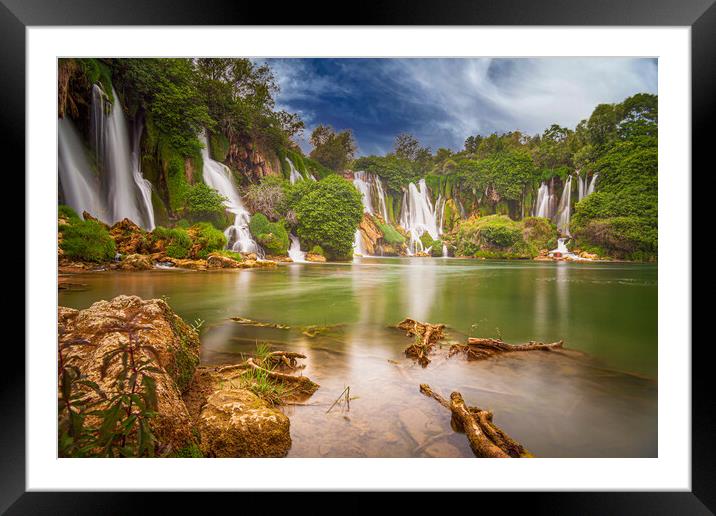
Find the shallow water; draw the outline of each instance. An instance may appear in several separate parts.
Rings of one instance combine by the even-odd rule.
[[[450,429],[450,412],[418,392],[419,383],[427,383],[445,396],[458,389],[469,404],[494,411],[496,423],[538,457],[624,457],[657,456],[657,267],[652,265],[482,261],[450,259],[365,258],[353,264],[288,264],[276,270],[243,270],[203,273],[177,271],[119,272],[72,275],[71,282],[85,286],[59,292],[60,305],[82,308],[119,294],[135,294],[146,298],[166,296],[169,303],[186,320],[204,319],[201,358],[205,364],[232,362],[255,349],[256,342],[270,342],[274,348],[307,353],[305,373],[322,386],[304,406],[287,406],[293,442],[289,457],[379,457],[472,456],[465,436]],[[500,337],[511,343],[564,340],[566,348],[583,353],[521,353],[471,363],[458,356],[447,359],[440,349],[427,369],[421,368],[402,354],[411,339],[389,327],[407,316],[423,321],[447,323],[450,340],[463,340],[465,336]],[[290,325],[290,330],[244,326],[228,319],[235,316]],[[338,325],[329,332],[310,339],[301,333],[301,325]],[[346,386],[350,386],[350,409],[342,403],[325,413]]]

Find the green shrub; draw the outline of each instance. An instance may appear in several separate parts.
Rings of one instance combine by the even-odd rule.
[[[526,240],[524,234],[529,234],[534,228],[538,228],[537,234],[541,235],[541,231],[545,229],[542,223],[531,220],[527,222],[529,228],[525,230],[525,223],[521,221],[514,221],[504,215],[492,215],[459,221],[452,236],[456,256],[473,256],[487,258],[527,258],[536,256],[538,252],[538,246],[535,242]]]
[[[390,224],[381,222],[379,219],[375,218],[375,222],[383,234],[383,241],[390,245],[402,245],[406,240],[404,236],[402,235]]]
[[[191,223],[186,219],[180,219],[175,223],[175,227],[181,228],[184,229],[188,229],[191,225]]]
[[[434,240],[428,232],[425,232],[420,238],[422,244],[425,249],[431,248],[430,252],[433,257],[438,257],[442,256],[442,241],[438,239],[439,240]]]
[[[199,183],[187,188],[185,196],[185,210],[187,218],[192,222],[213,222],[219,225],[224,225],[224,217],[226,210],[224,203],[226,199],[215,190],[203,183]]]
[[[205,258],[211,253],[225,248],[227,244],[227,239],[223,232],[217,229],[212,224],[205,222],[193,225],[189,230],[189,234],[192,238],[193,242],[193,248],[196,249],[194,253],[196,258]]]
[[[314,245],[309,253],[319,255],[321,256],[325,256],[325,253],[323,249],[318,245]]]
[[[168,228],[157,226],[152,233],[153,238],[167,241],[166,242],[165,252],[170,257],[180,259],[186,258],[192,245],[192,241],[187,230],[180,228]]]
[[[287,209],[287,198],[288,192],[291,187],[290,183],[283,178],[272,176],[266,176],[259,184],[252,184],[248,186],[243,195],[243,199],[250,211],[263,213],[269,220],[276,221],[280,219]]]
[[[69,223],[59,225],[58,229],[62,238],[60,246],[65,256],[85,261],[102,262],[113,259],[116,253],[115,243],[104,226],[93,220],[82,221],[77,215],[69,218]],[[65,208],[64,213],[70,213]]]
[[[257,213],[253,215],[249,224],[249,230],[256,240],[265,250],[270,255],[283,255],[287,254],[289,246],[289,237],[283,222],[270,222],[265,215],[261,213]]]
[[[70,207],[66,205],[58,205],[58,217],[66,219],[69,221],[77,221],[81,220],[78,214]]]
[[[547,219],[542,217],[527,217],[522,221],[524,226],[523,235],[525,241],[533,244],[539,249],[551,249],[556,245],[557,233],[556,226]]]
[[[302,182],[311,184],[306,194],[296,200],[295,210],[298,223],[297,234],[301,241],[308,247],[319,245],[324,249],[327,258],[336,260],[349,259],[352,255],[354,235],[363,215],[363,209],[360,194],[352,183],[337,175],[331,175],[317,182]]]

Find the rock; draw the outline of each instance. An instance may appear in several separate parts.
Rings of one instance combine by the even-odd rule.
[[[254,253],[249,253],[246,255],[246,259],[256,261],[258,258],[256,254]]]
[[[115,242],[116,248],[119,253],[126,255],[142,253],[148,251],[149,245],[148,234],[136,224],[126,217],[112,226],[109,230],[110,235]]]
[[[584,259],[591,260],[598,260],[599,258],[600,257],[596,254],[587,252],[583,251],[579,253],[579,256]]]
[[[236,268],[240,267],[240,262],[229,257],[218,254],[210,254],[206,261],[206,267],[210,269],[229,268]]]
[[[259,268],[263,267],[268,268],[276,267],[278,266],[277,262],[270,260],[263,260],[259,261],[255,260],[249,260],[247,259],[240,263],[239,266],[241,268]]]
[[[247,390],[230,388],[216,391],[208,397],[199,417],[198,426],[201,438],[201,450],[206,457],[281,457],[286,455],[291,445],[289,418]]]
[[[99,224],[104,227],[104,228],[109,230],[110,229],[109,225],[108,225],[95,217],[94,217],[88,212],[83,210],[82,217],[85,221],[93,221]]]
[[[359,224],[359,228],[361,235],[364,249],[368,255],[374,255],[376,252],[376,246],[379,239],[383,238],[384,235],[371,216],[371,215],[364,213],[363,218]]]
[[[307,253],[305,257],[306,260],[312,262],[326,262],[326,258],[323,256],[319,254],[309,253]]]
[[[172,263],[175,267],[180,268],[196,270],[207,270],[207,261],[202,259],[197,260],[189,259],[181,259],[166,257],[163,261]]]
[[[119,268],[123,270],[148,270],[153,268],[153,263],[150,257],[146,255],[136,254],[130,254],[123,259],[120,263]]]
[[[462,455],[459,449],[453,445],[449,443],[445,442],[436,442],[431,444],[425,448],[425,454],[430,457],[445,458],[454,458],[461,457]]]
[[[128,339],[127,333],[116,329],[118,325],[127,320],[144,328],[134,330],[143,347],[140,353],[159,370],[152,373],[156,383],[158,414],[150,420],[153,432],[160,443],[176,451],[195,443],[190,417],[181,394],[189,385],[199,360],[199,338],[196,332],[171,310],[165,301],[158,299],[144,300],[136,296],[121,295],[109,301],[98,301],[83,311],[58,306],[59,344],[68,344],[82,338],[92,345],[61,346],[63,359],[66,364],[78,367],[92,381],[96,382],[105,394],[117,392],[117,378],[122,369],[120,358],[110,361],[108,366],[102,364],[106,355]]]

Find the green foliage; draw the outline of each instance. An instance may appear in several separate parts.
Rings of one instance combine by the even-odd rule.
[[[187,230],[182,228],[167,228],[159,226],[152,231],[152,237],[155,239],[165,240],[166,244],[165,251],[168,256],[173,258],[182,259],[187,258],[190,249],[192,245],[191,239]]]
[[[119,367],[112,390],[104,392],[97,383],[89,380],[78,367],[66,364],[63,355],[68,347],[77,345],[92,346],[88,341],[77,340],[63,343],[60,348],[59,372],[60,380],[60,393],[58,401],[58,444],[60,457],[152,457],[156,455],[160,444],[151,429],[150,420],[157,415],[157,398],[155,373],[163,373],[150,358],[156,355],[154,348],[140,340],[139,331],[142,326],[130,321],[116,321],[110,331],[126,334],[128,338],[119,340],[119,344],[102,356],[102,372],[103,376],[116,363]],[[88,415],[100,422],[95,426],[90,426]]]
[[[353,168],[356,170],[361,170],[378,175],[385,180],[389,188],[395,192],[401,192],[402,188],[412,182],[416,182],[420,177],[420,173],[415,165],[411,161],[392,155],[388,155],[384,157],[376,156],[361,157],[354,162]]]
[[[325,253],[322,247],[318,245],[314,245],[311,249],[310,253],[322,256],[325,256]]]
[[[336,132],[331,126],[319,125],[314,130],[311,135],[310,142],[314,147],[310,154],[310,158],[316,161],[325,167],[338,171],[343,171],[350,160],[351,162],[356,150],[356,145],[351,130]]]
[[[526,152],[507,150],[478,161],[466,159],[459,162],[458,174],[464,186],[470,187],[477,192],[491,191],[488,201],[494,205],[502,199],[511,200],[517,200],[521,199],[524,188],[531,183],[536,171],[532,159]]]
[[[78,214],[70,207],[66,205],[58,205],[58,218],[63,218],[73,222],[81,220]]]
[[[406,241],[405,237],[398,232],[393,226],[388,223],[383,223],[379,218],[374,218],[375,223],[379,228],[383,234],[383,241],[390,245],[396,245],[400,246]]]
[[[115,85],[125,99],[125,104],[132,115],[142,109],[151,117],[154,123],[169,145],[183,157],[199,154],[201,147],[197,134],[205,127],[213,128],[215,122],[209,115],[206,103],[202,101],[201,93],[197,86],[195,70],[191,59],[169,58],[112,59],[112,68]]]
[[[438,257],[442,256],[442,241],[439,239],[433,239],[428,232],[424,232],[420,239],[424,249],[426,250],[430,247],[430,254],[434,257]]]
[[[216,254],[230,258],[239,262],[243,261],[243,256],[238,252],[233,251],[226,249],[221,249],[213,252],[213,254]]]
[[[211,132],[208,139],[210,156],[213,160],[220,162],[224,162],[228,153],[230,142],[221,132]]]
[[[363,215],[363,210],[360,193],[350,182],[336,175],[332,175],[317,182],[306,182],[306,194],[295,198],[295,210],[298,222],[297,234],[303,244],[309,247],[320,244],[329,259],[348,259],[352,254],[354,234]]]
[[[289,237],[283,222],[270,222],[264,214],[260,213],[256,213],[251,218],[249,225],[249,230],[256,240],[266,251],[270,255],[283,255],[287,254],[289,246]]]
[[[188,188],[185,195],[185,210],[187,218],[192,222],[205,221],[213,222],[220,226],[224,222],[226,209],[224,203],[226,199],[214,189],[203,183],[198,183]]]
[[[192,236],[193,243],[192,247],[198,250],[194,253],[196,258],[206,258],[210,253],[224,249],[227,244],[227,239],[223,232],[217,229],[211,224],[206,222],[202,222],[194,225],[189,229],[188,234]]]
[[[556,245],[557,233],[556,226],[548,219],[541,217],[526,217],[522,222],[524,227],[523,234],[525,241],[532,243],[539,249],[553,249]]]
[[[60,206],[59,213],[67,222],[58,224],[58,230],[61,236],[60,246],[64,256],[84,261],[97,262],[104,262],[113,259],[116,253],[115,243],[105,226],[93,220],[81,220],[70,208]]]
[[[658,245],[658,152],[656,138],[648,136],[637,136],[628,140],[615,142],[610,148],[595,164],[595,171],[599,173],[596,192],[577,203],[572,220],[572,231],[579,241],[606,249],[610,254],[625,258],[637,256],[650,259],[656,256]]]
[[[526,241],[523,235],[524,226],[522,222],[514,221],[503,215],[493,215],[489,216],[469,219],[459,222],[455,231],[451,237],[457,256],[471,256],[487,258],[530,258],[536,256],[538,250],[534,243]]]

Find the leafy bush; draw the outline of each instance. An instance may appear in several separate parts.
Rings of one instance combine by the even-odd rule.
[[[312,247],[310,253],[322,256],[325,256],[325,253],[323,249],[318,245],[316,245]]]
[[[438,239],[434,240],[428,232],[425,232],[420,238],[422,244],[425,250],[431,247],[430,254],[434,257],[438,257],[442,256],[442,241]]]
[[[224,204],[225,198],[214,189],[203,183],[199,183],[188,188],[185,198],[187,218],[193,222],[199,222],[204,221],[217,223],[219,225],[223,225],[226,209]]]
[[[187,231],[192,239],[192,249],[194,257],[199,258],[206,258],[210,253],[224,249],[227,244],[227,239],[223,232],[217,229],[211,224],[206,222],[202,222],[194,225]]]
[[[253,215],[249,224],[249,230],[256,240],[266,251],[269,255],[283,255],[287,254],[289,246],[289,237],[285,227],[281,222],[270,222],[265,215],[261,213],[257,213]]]
[[[159,226],[153,230],[152,234],[153,238],[166,241],[165,251],[168,256],[173,258],[182,259],[187,257],[192,244],[188,231],[182,228],[167,228]]]
[[[324,250],[329,259],[349,259],[352,255],[354,235],[363,214],[363,209],[360,194],[353,184],[343,178],[336,175],[331,175],[317,182],[312,182],[306,194],[296,200],[295,209],[298,222],[297,235],[308,248],[319,244]]]
[[[452,236],[456,254],[460,256],[472,256],[490,258],[529,258],[537,255],[538,249],[534,243],[526,241],[523,236],[524,230],[523,222],[514,221],[503,215],[492,215],[487,217],[472,218],[458,222],[456,229]],[[530,221],[530,225],[535,225],[534,221]]]
[[[406,238],[402,235],[390,224],[381,222],[377,217],[375,220],[376,224],[379,228],[383,234],[383,241],[390,245],[397,245],[399,246],[405,243]]]
[[[60,223],[58,229],[61,236],[60,248],[65,256],[85,261],[102,262],[113,259],[116,253],[115,243],[105,226],[93,220],[82,220],[71,210],[67,207],[61,208],[60,214],[66,216],[67,223]]]
[[[530,242],[540,249],[550,249],[556,246],[557,233],[556,226],[549,221],[551,220],[541,217],[527,217],[522,221],[524,226],[523,235],[525,241]]]
[[[78,214],[70,207],[66,205],[58,205],[58,218],[66,219],[69,221],[77,221],[81,220]]]

